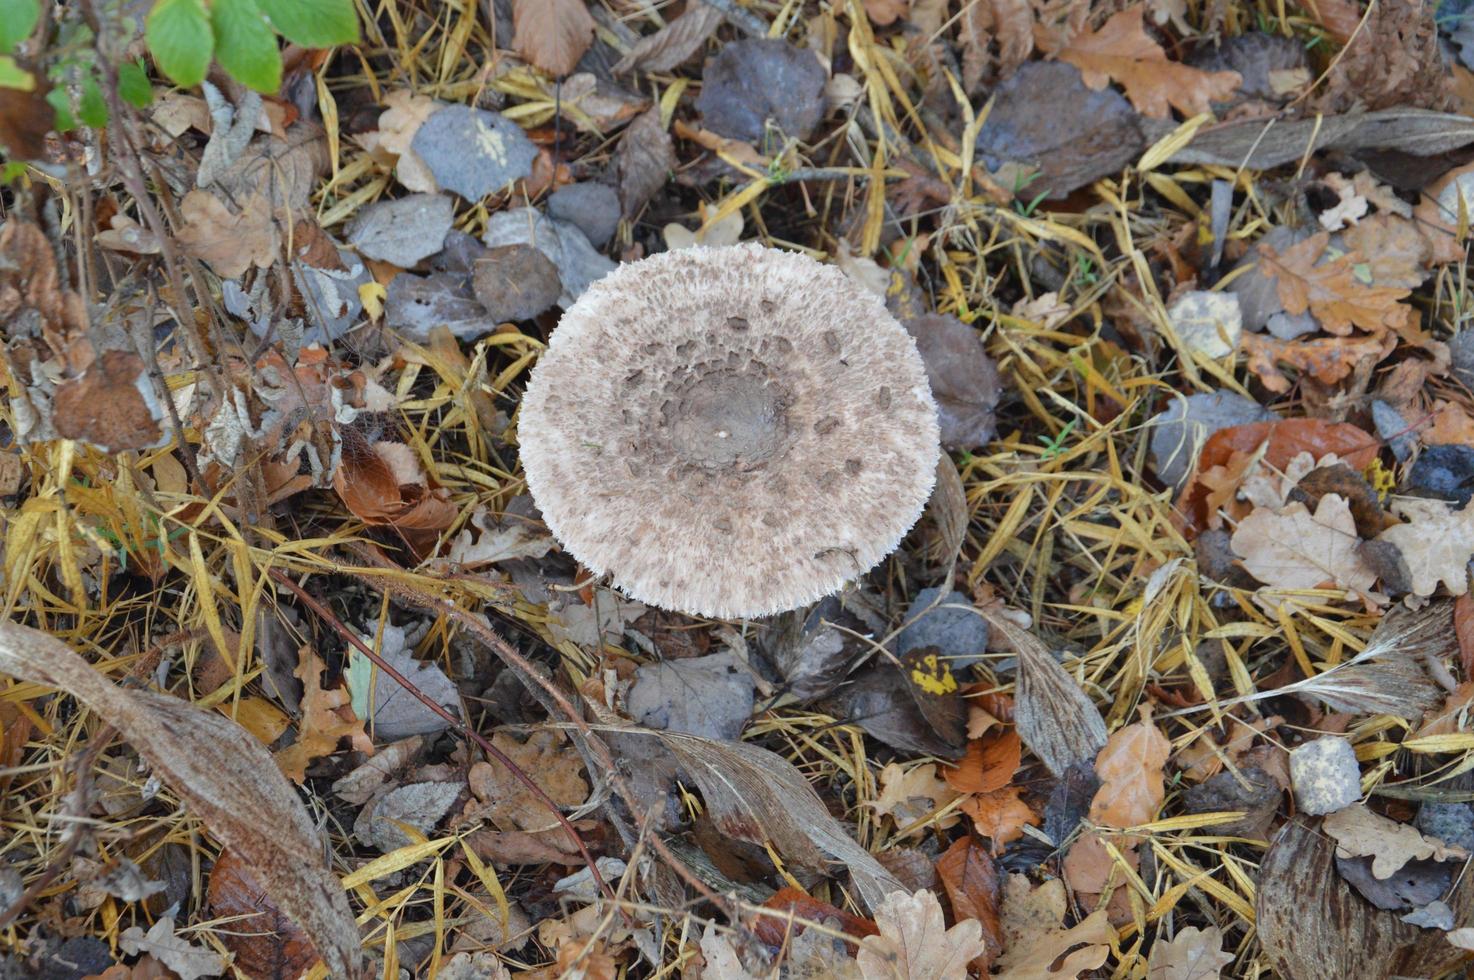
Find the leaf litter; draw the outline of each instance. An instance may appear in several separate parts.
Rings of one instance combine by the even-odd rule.
[[[403,2],[375,8],[361,48],[288,52],[279,92],[164,87],[122,122],[60,132],[43,94],[1,87],[0,321],[6,391],[0,410],[0,588],[14,632],[0,695],[0,774],[15,835],[0,865],[5,967],[33,971],[66,956],[100,976],[354,974],[357,967],[445,976],[715,976],[1003,977],[1432,976],[1456,968],[1473,924],[1464,874],[1469,784],[1468,505],[1474,481],[1474,406],[1466,387],[1467,80],[1437,52],[1459,26],[1409,4],[1297,3],[1269,14],[1219,6],[885,0],[849,4],[513,0],[435,14]],[[616,265],[662,251],[749,241],[800,250],[840,267],[911,329],[926,365],[948,453],[928,513],[892,557],[840,595],[772,620],[712,622],[629,601],[561,550],[526,491],[518,459],[521,393],[561,314]],[[80,13],[58,7],[16,61],[61,82]]]

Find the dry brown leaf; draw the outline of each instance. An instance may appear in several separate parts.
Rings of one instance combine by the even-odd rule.
[[[223,278],[237,278],[253,265],[264,270],[272,266],[281,250],[281,241],[272,211],[260,195],[253,195],[242,201],[240,213],[234,213],[213,193],[192,189],[180,203],[180,213],[185,223],[176,236],[182,250],[188,255],[206,262],[216,274]]]
[[[984,78],[1007,78],[1028,58],[1034,47],[1034,10],[1028,0],[979,0],[965,5],[959,25],[959,39],[962,45],[964,86],[972,92]]]
[[[1096,969],[1106,961],[1116,934],[1109,924],[1104,909],[1095,912],[1072,928],[1065,929],[1063,922],[1067,902],[1063,880],[1053,879],[1034,889],[1024,874],[1010,874],[1005,882],[1002,920],[1005,948],[995,965],[1001,969],[994,980],[1076,980],[1083,971]]]
[[[554,803],[567,808],[581,804],[588,798],[589,788],[581,773],[583,765],[580,755],[560,732],[535,732],[525,743],[506,733],[495,733],[491,742],[538,785]],[[468,817],[485,817],[503,831],[549,831],[562,835],[561,826],[545,804],[498,759],[473,764],[468,775],[469,787],[482,804],[468,809]]]
[[[900,18],[906,16],[910,8],[910,0],[862,0],[867,15],[872,22],[878,26],[888,26]]]
[[[922,890],[911,894],[901,890],[888,894],[875,910],[875,922],[880,934],[862,939],[856,959],[864,980],[954,980],[965,976],[968,963],[986,952],[988,945],[982,941],[982,924],[972,920],[960,921],[948,930],[938,898],[931,891]]]
[[[1396,348],[1397,338],[1389,333],[1367,336],[1316,338],[1309,340],[1284,341],[1266,334],[1245,333],[1240,339],[1247,365],[1270,391],[1279,394],[1290,391],[1292,385],[1290,379],[1279,370],[1277,365],[1286,365],[1327,385],[1334,385],[1350,375],[1361,364],[1379,362]]]
[[[971,741],[963,758],[953,767],[944,770],[943,775],[952,788],[963,793],[989,793],[1007,786],[1021,763],[1021,741],[1017,731],[1005,731]]]
[[[1427,266],[1432,254],[1432,244],[1411,219],[1394,214],[1377,214],[1360,221],[1343,234],[1344,243],[1358,259],[1364,261],[1370,274],[1370,285],[1411,289],[1421,284],[1428,274]]]
[[[1341,336],[1349,335],[1354,326],[1375,335],[1401,326],[1407,315],[1407,308],[1398,302],[1408,296],[1408,289],[1366,285],[1357,280],[1355,272],[1356,256],[1346,254],[1317,265],[1329,241],[1329,232],[1320,232],[1279,253],[1271,245],[1259,245],[1261,273],[1275,278],[1278,295],[1287,312],[1296,316],[1309,311],[1325,331]]]
[[[1327,584],[1364,593],[1369,592],[1375,583],[1376,574],[1361,556],[1355,523],[1346,499],[1336,494],[1325,494],[1313,515],[1302,503],[1294,503],[1278,512],[1260,508],[1241,521],[1232,538],[1232,549],[1242,559],[1244,567],[1259,581],[1273,587],[1289,589],[1313,589]]]
[[[346,688],[325,689],[320,685],[327,666],[309,646],[300,649],[299,667],[293,673],[304,683],[296,743],[278,751],[274,756],[282,772],[298,784],[305,782],[307,765],[314,759],[331,754],[336,751],[340,738],[349,737],[355,748],[372,753],[372,744],[363,730],[363,722],[353,714],[350,694]]]
[[[1165,796],[1164,767],[1171,750],[1170,742],[1163,736],[1152,721],[1148,704],[1141,707],[1141,720],[1116,730],[1096,757],[1095,769],[1102,782],[1092,801],[1089,818],[1095,823],[1119,827],[1130,827],[1153,820]]]
[[[1218,980],[1222,974],[1222,968],[1233,961],[1234,955],[1224,949],[1224,935],[1216,926],[1203,929],[1188,927],[1179,930],[1172,940],[1166,942],[1159,940],[1153,945],[1149,961],[1147,980]]]
[[[513,0],[514,50],[528,62],[554,76],[563,76],[573,71],[579,60],[592,44],[595,24],[583,0]]]
[[[976,831],[991,840],[994,853],[1001,854],[1005,845],[1022,837],[1024,825],[1037,825],[1040,819],[1021,797],[1021,787],[1011,786],[993,792],[973,795],[961,804],[961,810],[972,817]]]
[[[1461,860],[1469,856],[1464,849],[1424,835],[1411,825],[1399,823],[1374,813],[1363,804],[1356,804],[1324,817],[1322,829],[1337,842],[1337,856],[1342,857],[1373,857],[1371,868],[1373,876],[1381,881],[1387,879],[1410,861],[1430,859],[1438,861]]]
[[[954,842],[936,861],[936,871],[948,896],[954,921],[972,920],[980,924],[986,951],[974,960],[972,966],[986,975],[989,966],[1002,949],[1002,928],[999,908],[1002,895],[1000,872],[996,861],[968,835]]]
[[[1058,56],[1078,68],[1086,85],[1095,90],[1103,89],[1111,78],[1122,85],[1129,100],[1143,114],[1157,118],[1168,118],[1173,107],[1189,117],[1210,111],[1211,102],[1228,100],[1243,81],[1238,72],[1207,72],[1168,60],[1165,51],[1145,33],[1142,5],[1115,13],[1098,31],[1080,33]]]
[[[210,831],[252,866],[264,889],[289,918],[305,930],[333,976],[357,977],[360,963],[359,932],[338,879],[326,865],[317,829],[296,793],[258,742],[231,720],[164,694],[119,688],[59,640],[19,624],[0,621],[0,671],[27,682],[63,690],[115,726]]]
[[[54,393],[52,421],[57,433],[66,438],[83,440],[110,452],[157,447],[169,441],[170,436],[164,425],[164,409],[156,394],[147,368],[140,356],[130,351],[108,350],[90,364],[80,377],[67,380],[58,385]]]
[[[1403,557],[1411,577],[1412,591],[1417,596],[1431,596],[1442,582],[1454,596],[1463,596],[1468,590],[1468,563],[1474,555],[1474,502],[1458,512],[1442,501],[1409,498],[1396,503],[1391,508],[1408,522],[1387,529],[1377,536],[1377,540],[1391,542]]]
[[[688,3],[684,12],[653,34],[640,38],[630,50],[612,69],[613,74],[623,74],[637,67],[649,72],[661,72],[673,69],[696,53],[721,24],[723,15],[719,10],[703,2]]]
[[[899,828],[913,823],[957,799],[959,794],[936,774],[937,763],[928,763],[907,769],[898,763],[889,763],[880,771],[879,778],[881,793],[878,799],[870,804],[878,814],[891,816]],[[959,820],[955,813],[935,824],[939,828],[946,829]],[[916,828],[920,833],[924,828]]]

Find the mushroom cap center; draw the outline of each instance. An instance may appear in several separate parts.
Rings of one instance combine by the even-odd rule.
[[[709,469],[756,464],[767,460],[778,454],[788,440],[786,400],[781,391],[764,372],[738,372],[723,371],[703,375],[669,402],[670,441],[679,456],[686,462]]]

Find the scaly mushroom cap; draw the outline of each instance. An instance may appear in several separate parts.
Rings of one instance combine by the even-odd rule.
[[[797,253],[746,245],[667,252],[624,265],[592,285],[564,315],[527,384],[519,425],[521,457],[530,489],[554,535],[575,558],[640,602],[700,615],[730,617],[764,616],[801,606],[833,592],[890,553],[919,517],[930,494],[940,450],[937,413],[917,347],[880,301],[838,270]]]

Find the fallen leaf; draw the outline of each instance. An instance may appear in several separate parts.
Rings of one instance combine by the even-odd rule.
[[[1172,107],[1189,117],[1210,111],[1211,102],[1227,100],[1241,84],[1242,78],[1236,71],[1206,72],[1168,60],[1165,51],[1145,33],[1142,5],[1115,13],[1098,31],[1082,31],[1059,54],[1060,59],[1078,67],[1086,86],[1099,91],[1112,79],[1122,85],[1129,100],[1143,114],[1157,118],[1169,118]]]
[[[970,836],[964,836],[953,843],[936,861],[936,870],[949,899],[954,921],[977,921],[983,930],[981,936],[986,948],[970,965],[986,974],[989,966],[1002,950],[1003,936],[999,907],[1002,897],[1000,872],[997,862]]]
[[[824,86],[828,76],[814,51],[798,47],[781,38],[755,38],[726,42],[706,65],[696,107],[702,115],[704,127],[724,136],[757,144],[761,151],[770,126],[775,129],[779,147],[783,139],[806,139],[821,120],[824,112]]]
[[[1398,302],[1408,296],[1408,290],[1396,287],[1370,286],[1358,281],[1355,273],[1356,257],[1348,253],[1317,264],[1329,243],[1329,233],[1322,231],[1286,249],[1282,254],[1264,243],[1259,246],[1261,265],[1267,275],[1275,276],[1277,292],[1287,312],[1297,315],[1309,311],[1326,331],[1341,336],[1349,335],[1353,327],[1378,335],[1401,324],[1409,309]]]
[[[146,933],[138,926],[130,927],[118,936],[119,946],[130,955],[145,953],[151,955],[178,974],[181,980],[195,980],[202,976],[220,976],[226,969],[225,960],[215,951],[191,943],[187,940],[174,934],[174,919],[166,916],[159,918]]]
[[[652,34],[640,38],[612,69],[612,74],[621,75],[640,67],[648,72],[665,72],[675,68],[694,55],[722,23],[723,15],[720,10],[706,3],[696,0],[687,4],[683,13]]]
[[[419,554],[425,554],[436,542],[441,532],[450,527],[460,512],[443,487],[431,487],[414,449],[403,443],[381,440],[370,445],[356,429],[345,426],[340,429],[343,441],[341,462],[334,476],[334,487],[349,510],[366,524],[392,526]]]
[[[589,788],[581,773],[583,763],[576,750],[560,732],[537,732],[523,742],[509,734],[498,731],[492,738],[492,744],[534,781],[555,804],[564,807],[578,806],[588,798]],[[468,816],[487,819],[504,831],[548,831],[560,835],[565,833],[542,801],[498,760],[494,759],[473,764],[469,774],[469,787],[482,804],[468,811]]]
[[[765,915],[756,918],[752,925],[753,933],[766,944],[774,948],[781,947],[789,937],[800,935],[807,931],[807,927],[800,923],[794,923],[791,928],[787,915],[836,928],[855,937],[874,936],[878,934],[876,926],[869,920],[847,913],[792,886],[788,886],[778,890],[762,904],[763,908],[783,913],[783,917]]]
[[[513,0],[514,35],[513,44],[515,51],[530,63],[554,76],[562,76],[571,73],[594,40],[595,24],[583,0]]]
[[[281,237],[272,209],[260,195],[249,196],[240,202],[238,212],[234,212],[213,193],[202,190],[190,190],[178,205],[183,223],[176,236],[181,249],[188,255],[206,262],[216,274],[225,279],[237,278],[253,266],[260,269],[271,268],[281,252]]]
[[[990,839],[994,854],[1002,854],[1006,844],[1022,838],[1024,825],[1037,825],[1040,819],[1021,797],[1022,789],[1016,786],[1010,786],[990,793],[974,794],[961,804],[960,809],[973,819],[976,832]]]
[[[980,333],[951,315],[926,314],[905,323],[921,354],[938,408],[942,442],[948,449],[974,450],[991,440],[996,428],[994,412],[1001,394],[1001,383],[996,367],[984,350]]]
[[[396,741],[412,735],[429,734],[445,730],[451,723],[425,704],[355,647],[350,647],[345,675],[355,716],[364,720],[365,729],[379,739]],[[438,664],[414,659],[412,646],[406,643],[405,628],[385,623],[377,650],[382,658],[420,692],[456,716],[460,716],[460,693]],[[360,633],[360,639],[371,649],[376,649],[375,635]]]
[[[139,355],[131,351],[107,350],[95,359],[79,377],[64,381],[55,388],[52,407],[52,421],[57,434],[65,438],[82,440],[111,453],[159,447],[173,438],[164,427],[165,410],[155,391],[148,369]]]
[[[1474,555],[1474,501],[1457,511],[1444,501],[1408,498],[1393,503],[1392,508],[1406,522],[1386,529],[1376,539],[1389,542],[1397,547],[1410,572],[1413,594],[1426,597],[1433,595],[1441,582],[1453,596],[1461,596],[1468,592],[1468,563]]]
[[[626,698],[628,714],[638,723],[651,728],[683,732],[714,739],[737,739],[751,716],[754,704],[755,681],[752,671],[730,651],[710,655],[640,666]]]
[[[1059,879],[1050,879],[1035,889],[1024,874],[1009,874],[1004,884],[1002,912],[1004,951],[994,964],[1002,971],[994,976],[999,980],[1076,980],[1083,971],[1096,969],[1106,962],[1116,933],[1108,923],[1106,910],[1096,911],[1073,927],[1065,929],[1063,922],[1067,904],[1064,883]]]
[[[1353,273],[1359,275],[1363,261],[1372,286],[1412,289],[1420,285],[1429,275],[1428,265],[1432,255],[1432,245],[1413,220],[1393,214],[1378,214],[1362,220],[1342,235],[1345,245],[1359,262],[1352,264]]]
[[[232,920],[233,928],[217,930],[216,934],[233,956],[232,965],[249,977],[295,977],[312,966],[317,956],[306,933],[285,914],[263,887],[254,868],[238,857],[233,849],[225,848],[210,869],[206,896],[210,917]]]
[[[349,737],[357,748],[372,751],[371,743],[363,730],[363,722],[352,714],[350,693],[342,688],[324,689],[321,685],[326,666],[322,659],[307,645],[300,649],[299,667],[293,672],[303,683],[297,742],[275,753],[276,762],[283,773],[299,785],[305,782],[307,765],[313,760],[335,752],[341,738]]]
[[[386,107],[379,117],[377,131],[363,134],[359,141],[370,151],[380,149],[396,157],[394,173],[399,183],[412,192],[433,193],[440,189],[429,167],[414,149],[412,143],[421,125],[445,104],[407,89],[397,89],[386,94],[382,101]]]
[[[971,93],[986,79],[1010,78],[1026,61],[1034,48],[1035,9],[1027,0],[979,0],[964,6],[958,29],[963,58],[962,73],[964,87]],[[1088,5],[1079,4],[1074,6],[1088,9]]]
[[[1181,344],[1189,351],[1199,353],[1211,359],[1223,358],[1236,350],[1244,325],[1238,297],[1233,292],[1193,290],[1178,297],[1168,309],[1168,319]]]
[[[332,976],[357,976],[361,940],[341,884],[326,865],[318,831],[292,786],[280,775],[271,758],[254,738],[220,714],[201,710],[171,696],[146,690],[119,688],[60,641],[19,624],[0,621],[0,670],[28,683],[64,690],[116,727],[215,837],[259,871],[264,886],[283,911],[309,935]]]
[[[1285,341],[1272,336],[1246,333],[1241,339],[1248,367],[1272,393],[1283,394],[1293,387],[1290,380],[1276,365],[1289,366],[1325,385],[1335,385],[1352,374],[1360,364],[1377,364],[1396,348],[1396,337],[1388,333],[1366,336],[1315,338],[1308,340]]]
[[[529,320],[553,307],[564,290],[557,270],[549,258],[531,245],[514,244],[489,248],[474,262],[471,286],[477,300],[485,310],[487,319],[495,323]]]
[[[1224,949],[1224,935],[1219,928],[1210,926],[1206,929],[1187,927],[1179,930],[1172,940],[1163,942],[1159,939],[1152,947],[1149,962],[1147,980],[1218,980],[1222,975],[1222,968],[1233,962],[1234,954]]]
[[[372,799],[359,812],[353,826],[354,836],[362,843],[386,854],[415,843],[418,835],[428,836],[464,791],[466,785],[461,782],[422,781],[394,787]]]
[[[878,777],[881,788],[880,796],[869,805],[880,815],[892,817],[898,828],[913,824],[957,799],[959,794],[936,774],[937,763],[927,763],[907,769],[899,763],[892,762],[883,767]],[[955,813],[935,824],[941,830],[959,822]],[[927,827],[917,827],[916,833],[924,832]]]
[[[402,198],[376,201],[362,208],[348,224],[347,239],[363,256],[406,268],[411,267],[440,251],[454,219],[454,202],[450,196],[442,194],[414,194]]]
[[[1372,872],[1377,879],[1385,879],[1396,873],[1406,862],[1431,858],[1438,861],[1460,860],[1470,856],[1464,849],[1424,835],[1411,825],[1399,823],[1377,814],[1360,803],[1330,814],[1323,819],[1322,829],[1337,841],[1337,857],[1373,857]]]
[[[672,137],[662,124],[660,106],[655,106],[636,118],[621,135],[613,156],[613,168],[621,210],[624,217],[633,219],[656,192],[664,186],[669,176],[678,167]]]
[[[1021,741],[1017,732],[1010,730],[970,741],[965,756],[954,766],[943,770],[946,781],[955,790],[962,793],[989,793],[1007,786],[1021,762]]]
[[[950,929],[946,927],[940,902],[933,893],[924,890],[911,894],[901,891],[889,893],[875,910],[875,920],[879,935],[863,938],[856,958],[864,980],[957,980],[966,974],[967,964],[987,951],[987,945],[982,939],[982,925],[975,921],[960,921]]]
[[[1361,556],[1354,518],[1345,499],[1337,494],[1325,494],[1313,515],[1302,503],[1294,503],[1277,512],[1261,507],[1241,521],[1232,538],[1233,551],[1242,558],[1244,567],[1259,581],[1272,587],[1288,589],[1314,589],[1328,585],[1368,594],[1376,582],[1376,575]]]
[[[1171,744],[1152,721],[1148,705],[1142,705],[1140,721],[1123,727],[1114,732],[1096,757],[1095,770],[1102,782],[1092,802],[1089,818],[1096,823],[1125,828],[1149,822],[1155,818],[1165,796],[1164,767],[1171,750]]]

